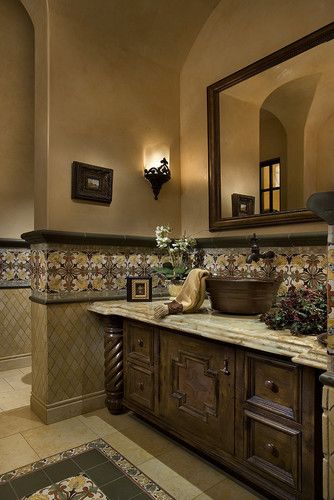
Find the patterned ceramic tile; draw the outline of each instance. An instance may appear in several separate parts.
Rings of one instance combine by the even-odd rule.
[[[34,330],[33,343],[33,379],[32,383],[33,393],[43,403],[48,404],[104,390],[104,355],[102,326],[97,316],[87,312],[87,303],[75,303],[44,305],[33,303],[33,326]]]
[[[54,455],[25,466],[6,473],[0,476],[0,484],[4,484],[17,478],[21,478],[30,473],[45,469],[49,466],[70,458],[74,459],[79,455],[94,449],[99,451],[109,460],[124,474],[142,489],[149,498],[160,500],[176,500],[164,490],[137,467],[130,462],[115,449],[102,439],[98,439],[91,442]],[[82,496],[78,491],[74,498],[97,498],[90,494]],[[72,480],[72,486],[77,487],[83,484],[82,480],[76,481]],[[71,497],[62,496],[60,491],[60,495],[51,495],[52,498],[73,498]],[[41,500],[41,496],[36,496],[36,500]],[[48,492],[42,492],[45,494]]]
[[[78,293],[81,298],[103,298],[115,296],[119,294],[124,295],[126,291],[126,277],[132,275],[136,276],[149,274],[153,265],[161,265],[163,256],[148,249],[105,247],[86,247],[63,245],[52,246],[44,245],[35,245],[32,251],[32,267],[31,286],[34,296],[43,299],[55,297],[59,298],[71,296],[76,299]],[[163,283],[159,276],[153,275],[153,286],[156,291],[161,291]]]
[[[30,292],[30,288],[0,288],[0,359],[21,354],[27,354],[31,352],[31,316],[29,296]]]
[[[242,278],[249,277],[269,277],[273,275],[282,275],[283,282],[280,290],[282,294],[291,285],[298,287],[306,286],[315,288],[321,284],[325,284],[327,271],[327,262],[326,249],[323,247],[315,247],[313,248],[275,248],[275,257],[273,261],[267,260],[261,260],[247,265],[246,258],[249,253],[249,249],[205,249],[202,263],[203,267],[209,270],[212,274],[227,277],[238,277]],[[264,252],[270,249],[262,248]]]
[[[10,248],[0,248],[0,287],[2,288],[6,287],[25,286],[29,287],[30,281],[30,249]]]
[[[150,248],[99,247],[95,246],[85,247],[78,245],[52,245],[40,244],[33,247],[32,254],[32,289],[35,297],[50,300],[54,298],[61,299],[71,298],[80,300],[80,298],[97,299],[112,298],[125,294],[126,286],[126,277],[133,275],[137,276],[150,274],[153,266],[159,266],[166,260],[166,256],[158,251]],[[290,285],[315,287],[326,281],[326,252],[324,247],[312,247],[308,248],[283,248],[275,249],[276,256],[273,262],[263,261],[256,263],[246,264],[246,258],[249,253],[249,249],[207,249],[199,251],[193,257],[195,267],[202,266],[214,274],[225,276],[252,277],[267,277],[276,272],[282,275],[284,281],[282,291],[286,290]],[[163,281],[153,272],[153,288],[155,292],[163,292]]]

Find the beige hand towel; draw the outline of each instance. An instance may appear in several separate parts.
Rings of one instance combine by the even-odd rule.
[[[169,314],[175,314],[180,312],[187,313],[196,312],[201,306],[205,298],[205,280],[210,275],[208,271],[200,269],[193,269],[189,273],[183,286],[180,292],[177,296],[174,301],[161,305],[156,306],[154,309],[154,317],[157,319],[161,319]]]

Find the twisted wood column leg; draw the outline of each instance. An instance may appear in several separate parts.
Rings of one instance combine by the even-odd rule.
[[[104,319],[104,344],[105,366],[105,382],[106,398],[105,403],[111,414],[118,414],[126,411],[123,407],[122,403],[123,397],[123,323],[122,318],[115,316],[106,316]]]

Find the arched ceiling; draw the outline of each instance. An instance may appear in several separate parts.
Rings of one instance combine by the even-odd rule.
[[[90,21],[95,31],[97,25],[102,32],[108,33],[108,40],[122,49],[136,53],[157,63],[175,70],[180,70],[185,59],[197,35],[219,0],[66,0],[48,0],[50,15],[66,17],[77,17],[78,21]]]

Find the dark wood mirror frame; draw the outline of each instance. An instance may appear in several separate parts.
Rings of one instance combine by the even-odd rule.
[[[301,209],[280,212],[276,214],[260,214],[238,217],[221,218],[221,167],[220,144],[220,115],[219,98],[220,92],[293,57],[334,38],[334,21],[316,31],[251,64],[240,70],[218,81],[207,88],[208,132],[209,191],[209,231],[216,231],[232,229],[248,226],[253,227],[316,221],[320,220],[312,211]]]

